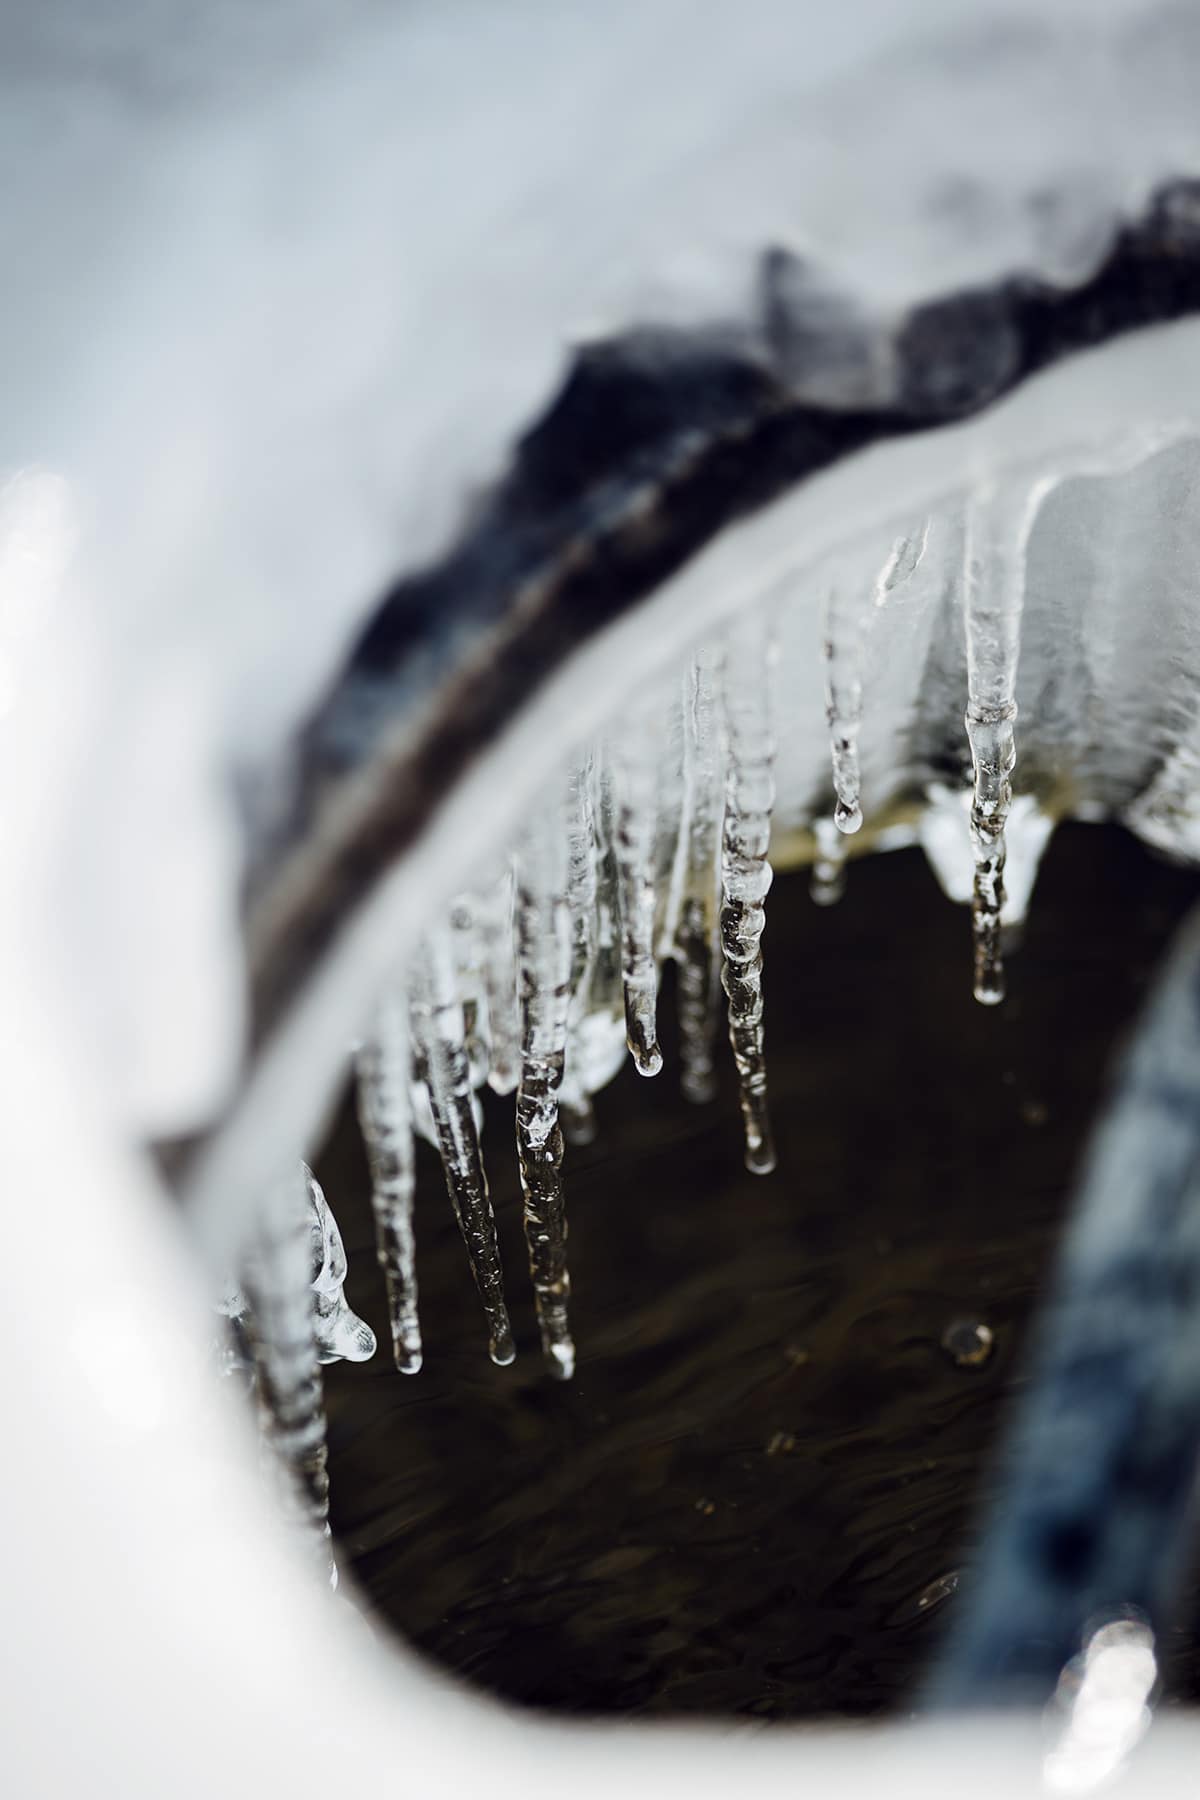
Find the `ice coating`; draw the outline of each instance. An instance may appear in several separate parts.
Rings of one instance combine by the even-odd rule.
[[[722,684],[727,760],[721,863],[722,894],[720,928],[724,963],[722,978],[728,1001],[729,1034],[738,1076],[747,1169],[768,1174],[776,1164],[767,1103],[767,1076],[764,1042],[761,938],[765,921],[765,900],[773,878],[769,855],[771,820],[775,794],[767,677],[771,645],[769,629],[761,617],[751,617],[732,633],[727,643]]]
[[[450,1200],[464,1240],[473,1277],[483,1305],[491,1359],[502,1366],[514,1360],[515,1348],[505,1300],[496,1230],[475,1115],[462,1005],[457,992],[453,957],[444,931],[431,931],[413,968],[411,1014],[414,1043],[427,1090]]]
[[[517,855],[516,910],[521,1060],[516,1102],[516,1137],[524,1205],[523,1218],[543,1354],[553,1375],[566,1380],[574,1374],[575,1354],[567,1317],[570,1282],[566,1262],[566,1217],[562,1174],[563,1136],[559,1118],[559,1097],[566,1056],[574,944],[572,908],[568,897],[570,846],[578,813],[577,795],[564,806],[551,803],[527,836]]]
[[[412,1057],[407,1012],[402,995],[394,990],[380,1002],[371,1034],[357,1055],[357,1106],[370,1168],[377,1257],[385,1279],[395,1367],[402,1373],[416,1374],[422,1366],[422,1344],[419,1320],[413,1217],[415,1170],[411,1103]]]

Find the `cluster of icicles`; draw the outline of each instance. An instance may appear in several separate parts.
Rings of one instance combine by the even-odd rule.
[[[368,1151],[379,1262],[385,1275],[395,1367],[410,1375],[422,1367],[413,1219],[416,1132],[436,1145],[484,1314],[490,1357],[503,1366],[516,1356],[480,1139],[479,1088],[512,1094],[528,1256],[544,1358],[552,1375],[568,1380],[576,1367],[569,1315],[564,1144],[587,1142],[594,1130],[591,1096],[614,1077],[627,1053],[642,1076],[659,1074],[658,973],[665,958],[676,962],[681,1088],[696,1103],[711,1098],[722,1010],[737,1075],[747,1168],[763,1175],[775,1166],[767,1093],[762,947],[775,790],[771,667],[776,655],[776,622],[765,606],[695,653],[680,682],[651,696],[576,760],[543,800],[513,852],[425,932],[402,983],[384,996],[356,1057],[359,1118]],[[237,1324],[259,1399],[264,1432],[291,1473],[304,1521],[327,1541],[327,1490],[319,1362],[371,1355],[375,1339],[340,1296],[346,1266],[335,1224],[309,1171],[301,1165],[263,1208],[259,1240],[224,1310]],[[1028,538],[1049,484],[1028,480],[978,490],[968,501],[957,539],[966,659],[965,727],[973,774],[968,820],[973,869],[974,994],[987,1005],[1004,997],[1001,942],[1006,846],[1015,762],[1016,678]],[[859,742],[867,648],[878,613],[920,568],[930,536],[927,523],[896,539],[872,582],[834,581],[826,595],[822,653],[834,803],[814,828],[813,895],[826,904],[840,895],[848,838],[861,829]]]

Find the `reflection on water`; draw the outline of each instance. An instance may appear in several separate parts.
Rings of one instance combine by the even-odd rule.
[[[979,1009],[962,978],[970,921],[943,901],[917,852],[856,864],[839,907],[814,907],[801,875],[777,880],[765,942],[777,1173],[755,1178],[742,1165],[735,1080],[723,1055],[718,1100],[699,1109],[679,1098],[670,1039],[663,1076],[649,1083],[628,1068],[597,1100],[601,1134],[566,1160],[578,1373],[568,1385],[546,1379],[524,1282],[510,1283],[519,1358],[500,1370],[480,1358],[478,1320],[437,1160],[422,1147],[417,1203],[426,1367],[407,1379],[385,1360],[326,1371],[338,1556],[382,1615],[436,1660],[487,1689],[531,1705],[597,1713],[719,1713],[776,1718],[877,1712],[906,1704],[946,1617],[969,1596],[975,1494],[1063,1209],[1106,1065],[1173,927],[1198,892],[1195,875],[1159,865],[1119,833],[1075,826],[1060,833],[1046,861],[1004,1008]],[[348,1106],[318,1167],[350,1250],[349,1303],[386,1336],[386,1307],[373,1256],[365,1159]],[[492,1157],[502,1254],[514,1272],[525,1261],[514,1157]],[[1195,1691],[1191,1653],[1165,1645],[1167,1689]],[[486,1133],[511,1142],[512,1100],[487,1099]]]
[[[1114,1778],[1151,1723],[1149,1703],[1158,1675],[1153,1634],[1145,1623],[1131,1617],[1108,1622],[1092,1632],[1083,1651],[1063,1672],[1048,1717],[1057,1739],[1043,1761],[1044,1781],[1047,1791],[1063,1793],[1091,1793]]]

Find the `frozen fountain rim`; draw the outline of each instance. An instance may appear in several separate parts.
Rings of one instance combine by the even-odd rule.
[[[408,845],[468,759],[570,651],[645,597],[729,524],[819,471],[877,442],[969,417],[1060,358],[1143,325],[1164,322],[1200,309],[1200,183],[1187,181],[1158,190],[1141,220],[1119,234],[1105,263],[1083,286],[1065,291],[1023,276],[924,303],[900,321],[892,339],[897,365],[893,403],[841,408],[791,398],[802,378],[787,368],[788,330],[770,293],[762,309],[775,323],[755,333],[638,330],[579,353],[550,409],[522,440],[512,466],[457,549],[430,569],[401,579],[380,604],[296,746],[298,793],[291,817],[252,877],[247,915],[256,1045],[270,1033],[303,975],[296,958],[323,952],[347,909]],[[297,864],[315,844],[328,866],[304,883]],[[327,824],[335,807],[347,811],[353,843]]]
[[[902,437],[912,446],[918,488],[940,459],[945,486],[946,426],[983,417],[1004,393],[1020,394],[1038,372],[1145,326],[1182,318],[1200,309],[1200,190],[1193,181],[1162,188],[1139,222],[1123,230],[1103,268],[1078,289],[1059,290],[1022,278],[922,306],[900,323],[896,405],[848,412],[800,402],[745,340],[717,334],[670,344],[665,382],[696,383],[711,410],[707,376],[735,362],[749,410],[728,407],[706,434],[678,410],[678,394],[659,395],[658,431],[628,456],[580,487],[569,507],[533,505],[528,467],[519,460],[454,556],[393,588],[295,748],[296,802],[279,832],[261,840],[247,916],[255,1023],[251,1086],[275,1094],[267,1112],[286,1111],[310,1128],[330,1096],[327,1078],[311,1114],[291,1104],[288,1041],[310,1037],[306,1020],[330,1013],[330,983],[322,974],[353,938],[372,937],[376,967],[387,968],[415,917],[426,851],[469,822],[461,805],[482,747],[510,734],[584,647],[626,629],[639,604],[685,577],[701,557],[720,565],[722,544],[785,500],[847,462],[875,461]],[[202,1146],[174,1159],[183,1186],[203,1212],[222,1190],[247,1191],[250,1166],[268,1166],[252,1154],[246,1114],[262,1116],[261,1093],[252,1107],[238,1106]],[[931,378],[943,331],[958,324],[958,356],[979,320],[1007,333],[1016,350],[1001,379],[992,371],[966,401],[962,381]],[[555,431],[573,432],[574,374],[522,451]],[[407,864],[409,904],[398,904],[392,877]],[[635,360],[646,361],[647,336],[634,333]],[[914,447],[941,438],[933,458]],[[385,913],[392,928],[390,952],[382,934]]]

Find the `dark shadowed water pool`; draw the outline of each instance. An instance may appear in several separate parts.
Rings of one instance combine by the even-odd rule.
[[[520,1355],[508,1370],[488,1363],[483,1325],[436,1158],[422,1145],[416,1218],[426,1368],[413,1379],[395,1375],[382,1348],[372,1364],[327,1369],[334,1527],[341,1559],[380,1616],[439,1664],[507,1700],[578,1713],[742,1715],[776,1719],[888,1711],[906,1706],[946,1617],[970,1590],[975,1506],[1007,1402],[1021,1382],[1021,1350],[1106,1076],[1167,941],[1200,889],[1196,874],[1166,867],[1117,830],[1067,826],[1050,845],[1003,1007],[986,1011],[971,999],[969,918],[944,900],[915,850],[856,863],[839,907],[814,907],[803,874],[777,877],[765,937],[768,1047],[779,1170],[765,1179],[743,1170],[735,1082],[726,1056],[718,1101],[698,1110],[678,1096],[669,987],[663,1005],[665,1070],[649,1082],[629,1068],[597,1099],[598,1141],[567,1156],[577,1378],[561,1386],[542,1371],[526,1269],[510,1100],[487,1099],[485,1144]],[[348,1100],[317,1167],[351,1252],[348,1298],[387,1342],[386,1307],[373,1256],[366,1163]],[[1191,1608],[1167,1653],[1168,1694],[1200,1694]]]

